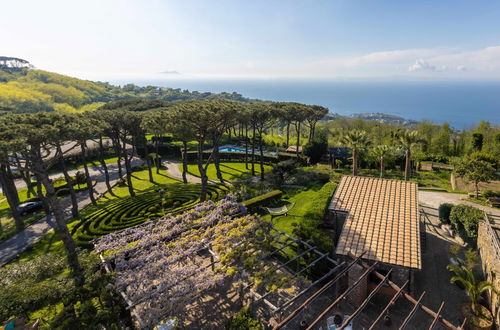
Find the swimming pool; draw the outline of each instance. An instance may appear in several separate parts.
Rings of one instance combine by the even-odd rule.
[[[219,148],[219,152],[230,152],[241,153],[245,153],[245,149],[240,147],[234,146],[222,146],[220,147]],[[268,151],[264,149],[264,153],[267,155],[277,156],[276,155],[278,154],[276,152]],[[248,153],[251,153],[251,149],[249,147],[248,149]],[[256,152],[257,153],[259,153],[259,149],[257,147]]]
[[[237,147],[231,147],[225,146],[223,147],[219,147],[219,152],[235,152],[244,153],[245,151],[245,149]]]

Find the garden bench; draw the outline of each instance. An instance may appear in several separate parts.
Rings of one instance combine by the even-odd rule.
[[[265,207],[261,207],[264,209],[271,215],[271,219],[276,216],[287,215],[288,215],[288,213],[293,207],[295,203],[292,203],[290,204],[275,208]]]

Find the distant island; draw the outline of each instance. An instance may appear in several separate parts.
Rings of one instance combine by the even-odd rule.
[[[180,75],[181,73],[175,70],[165,70],[167,71],[163,71],[159,72],[159,74],[172,75]]]

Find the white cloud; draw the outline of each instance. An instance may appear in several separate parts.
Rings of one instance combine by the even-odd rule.
[[[439,54],[439,50],[433,49],[409,49],[407,50],[399,50],[389,51],[375,52],[365,55],[353,57],[347,59],[343,61],[346,66],[359,66],[373,64],[398,64],[406,64],[409,58],[419,58],[433,56]]]
[[[432,72],[437,70],[436,66],[431,64],[423,59],[417,59],[414,65],[409,66],[408,70],[411,72],[416,71],[430,71]],[[446,69],[446,67],[443,68]]]
[[[280,62],[268,71],[285,72],[284,67],[288,67],[286,71],[289,76],[295,75],[299,76],[322,77],[381,77],[385,76],[430,77],[438,76],[444,78],[481,78],[500,79],[500,46],[492,46],[484,48],[471,50],[446,48],[425,48],[375,52],[363,55],[339,58],[339,57],[307,62],[295,63],[293,69],[290,63]]]

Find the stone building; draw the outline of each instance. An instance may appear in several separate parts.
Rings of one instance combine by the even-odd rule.
[[[364,253],[362,258],[368,263],[372,265],[375,261],[379,262],[375,269],[381,274],[385,274],[392,268],[390,279],[400,286],[409,281],[407,287],[412,293],[414,284],[414,270],[421,270],[421,257],[420,224],[418,216],[418,191],[416,183],[405,181],[352,176],[343,176],[329,206],[328,225],[336,231],[335,253],[339,259],[349,256],[358,256]],[[357,300],[364,299],[380,280],[374,276],[368,276],[356,292]],[[352,282],[358,279],[360,270],[353,270],[348,275],[348,282]]]
[[[479,222],[478,235],[478,240],[477,242],[480,254],[483,270],[486,280],[492,282],[499,291],[500,289],[500,224],[490,223],[488,220]],[[491,291],[488,294],[490,309],[495,319],[495,323],[498,327],[500,324],[500,296]]]

